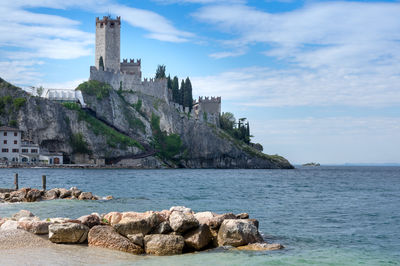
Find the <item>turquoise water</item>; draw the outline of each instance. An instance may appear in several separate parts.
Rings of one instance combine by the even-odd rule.
[[[72,264],[159,265],[278,265],[282,264],[297,265],[301,264],[330,265],[400,265],[400,167],[319,167],[290,170],[86,170],[42,169],[0,169],[0,187],[12,187],[14,171],[19,173],[20,187],[41,187],[41,174],[46,174],[48,188],[76,186],[82,190],[92,192],[100,196],[112,195],[116,198],[111,201],[86,201],[63,200],[15,204],[0,204],[0,217],[9,216],[21,209],[27,209],[43,219],[57,216],[74,218],[93,212],[162,210],[174,205],[184,205],[196,211],[210,210],[218,213],[231,212],[237,213],[246,212],[260,221],[260,230],[267,241],[281,243],[286,246],[285,250],[269,252],[253,252],[217,250],[187,255],[167,257],[144,257],[100,249],[69,246],[61,246],[57,249],[30,249],[6,251],[0,254],[0,264],[9,264],[16,261],[25,265],[24,259],[30,258],[29,262],[37,261],[41,264]]]

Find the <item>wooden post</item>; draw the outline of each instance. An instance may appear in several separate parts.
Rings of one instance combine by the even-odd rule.
[[[18,184],[18,173],[15,173],[14,176],[14,182],[15,188],[17,191],[19,187]]]
[[[46,190],[46,175],[42,175],[42,182],[43,190]]]

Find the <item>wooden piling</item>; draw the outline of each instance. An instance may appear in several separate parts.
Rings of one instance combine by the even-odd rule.
[[[14,176],[14,180],[15,190],[18,190],[19,189],[18,182],[18,173],[15,173]]]
[[[42,182],[43,190],[46,190],[46,175],[42,175]]]

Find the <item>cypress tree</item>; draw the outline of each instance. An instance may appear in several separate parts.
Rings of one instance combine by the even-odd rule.
[[[158,79],[166,78],[166,66],[164,65],[158,65],[156,72],[155,78]]]
[[[182,78],[182,80],[179,92],[180,92],[179,99],[179,103],[184,107],[186,107],[184,102],[185,86],[185,82]]]
[[[176,103],[179,103],[179,81],[177,76],[173,76],[175,77],[173,78],[171,86],[172,86],[173,101]]]
[[[172,89],[172,81],[170,77],[170,75],[168,75],[167,80],[167,87],[168,89]]]
[[[104,71],[104,65],[103,58],[104,57],[100,56],[99,61],[99,68]]]
[[[184,88],[184,102],[186,107],[189,107],[189,111],[191,111],[193,106],[192,88],[192,86],[189,77],[187,77],[185,83]]]

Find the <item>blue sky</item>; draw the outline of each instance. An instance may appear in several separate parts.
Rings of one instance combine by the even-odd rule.
[[[109,14],[122,17],[121,40],[121,58],[142,58],[143,77],[152,77],[158,64],[165,64],[168,72],[181,78],[190,77],[194,88],[194,96],[223,96],[222,110],[233,112],[237,118],[248,117],[255,142],[263,144],[265,153],[284,155],[293,163],[318,162],[326,164],[355,163],[400,163],[400,1],[332,1],[176,0],[123,1],[113,0],[2,0],[0,6],[3,21],[0,27],[0,77],[23,87],[42,85],[49,88],[74,88],[89,77],[89,66],[94,64],[95,17]]]

